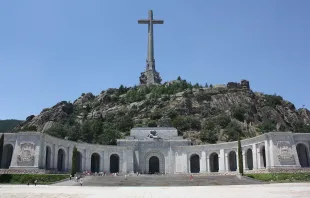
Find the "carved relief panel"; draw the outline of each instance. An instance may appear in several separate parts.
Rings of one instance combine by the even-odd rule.
[[[35,154],[35,143],[33,142],[21,142],[20,144],[20,148],[19,152],[17,156],[17,165],[20,166],[34,166]]]
[[[289,141],[279,141],[277,142],[278,152],[278,160],[279,160],[281,165],[294,165],[296,164],[294,156],[292,150],[292,146]]]

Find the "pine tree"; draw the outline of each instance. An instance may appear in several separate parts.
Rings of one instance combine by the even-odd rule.
[[[1,168],[2,155],[3,151],[4,139],[4,134],[2,134],[0,140],[0,166]]]
[[[243,165],[243,161],[242,150],[240,136],[240,132],[238,132],[238,155],[239,169],[239,173],[243,176],[244,173],[243,168],[244,168]]]
[[[76,146],[74,146],[73,151],[72,158],[72,162],[71,175],[74,176],[76,174],[77,166],[76,167],[77,163],[77,156],[78,152]]]

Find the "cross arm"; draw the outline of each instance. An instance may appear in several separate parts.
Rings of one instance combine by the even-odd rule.
[[[163,24],[165,22],[162,20],[152,20],[152,23],[155,24]]]
[[[143,19],[142,20],[138,20],[138,24],[149,24],[149,21],[151,20]]]

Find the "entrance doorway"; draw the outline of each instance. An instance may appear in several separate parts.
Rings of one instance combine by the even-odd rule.
[[[246,163],[248,170],[253,170],[253,156],[252,149],[248,149],[246,153]]]
[[[13,146],[10,144],[8,144],[3,147],[2,160],[2,166],[0,163],[0,167],[6,169],[8,169],[10,167],[13,153]]]
[[[45,169],[50,169],[51,167],[51,148],[48,146],[46,146],[46,154],[45,165]]]
[[[116,154],[112,154],[110,157],[110,173],[118,173],[119,171],[119,156]]]
[[[232,171],[236,171],[237,169],[237,160],[236,153],[235,151],[231,151],[228,156],[229,164],[229,170]]]
[[[159,173],[159,158],[155,156],[152,156],[149,160],[149,174],[154,174]]]
[[[60,171],[65,171],[65,162],[66,164],[65,159],[65,153],[63,149],[59,149],[58,151],[57,166],[57,170]]]
[[[190,158],[190,172],[193,173],[199,173],[200,171],[200,161],[199,157],[200,158],[197,154],[193,154]]]
[[[94,173],[98,173],[100,170],[100,155],[97,153],[93,153],[91,157],[91,172]]]
[[[309,167],[309,157],[308,153],[307,148],[304,144],[297,144],[296,148],[299,160],[301,167]]]
[[[218,172],[219,170],[219,158],[217,153],[212,153],[209,158],[210,162],[210,171],[213,172]]]

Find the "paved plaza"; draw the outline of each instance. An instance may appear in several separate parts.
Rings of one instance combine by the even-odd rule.
[[[87,197],[92,198],[99,197],[120,198],[118,197],[135,198],[170,198],[174,197],[183,198],[208,197],[209,198],[213,197],[228,198],[239,198],[243,197],[260,198],[264,197],[273,198],[290,198],[294,197],[303,198],[310,198],[310,183],[288,183],[284,184],[267,184],[245,185],[214,186],[179,187],[104,187],[72,186],[48,186],[4,185],[0,185],[0,198],[32,198],[36,197],[43,198],[76,198]]]

